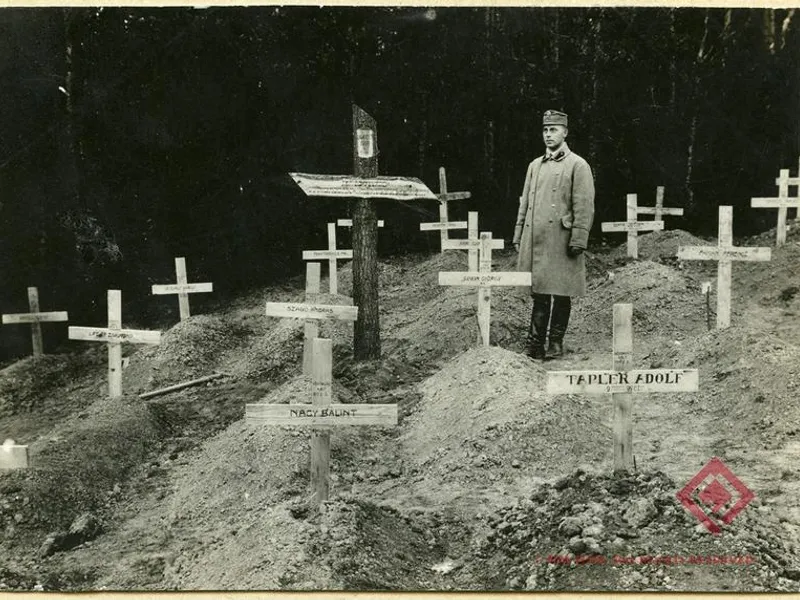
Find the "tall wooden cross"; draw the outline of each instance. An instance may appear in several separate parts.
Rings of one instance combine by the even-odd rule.
[[[21,445],[15,444],[14,440],[8,439],[0,446],[0,470],[8,470],[29,468],[29,449],[27,445]]]
[[[27,287],[30,313],[2,314],[2,324],[16,324],[31,323],[33,358],[39,358],[44,354],[41,322],[60,322],[68,320],[68,313],[64,311],[39,312],[39,304],[38,289],[35,287]]]
[[[482,232],[480,238],[481,242],[480,255],[480,264],[478,272],[439,272],[439,285],[451,286],[478,287],[478,310],[479,342],[486,346],[490,345],[491,297],[491,289],[495,286],[532,286],[532,277],[530,272],[491,272],[492,256],[492,234],[488,232]]]
[[[419,179],[404,177],[378,177],[377,125],[374,118],[354,103],[353,107],[353,156],[355,176],[327,175],[314,175],[299,173],[289,173],[294,180],[307,195],[355,199],[353,209],[353,298],[360,311],[354,330],[354,358],[358,360],[377,359],[381,353],[378,290],[377,245],[377,216],[372,200],[380,198],[397,200],[438,199]]]
[[[123,329],[121,323],[121,290],[108,290],[107,296],[108,308],[108,328],[98,328],[70,326],[68,330],[69,339],[96,342],[103,342],[108,344],[108,367],[109,397],[114,398],[122,397],[122,355],[121,346],[122,342],[137,344],[144,344],[159,345],[161,340],[161,333],[157,331]]]
[[[683,215],[683,208],[663,207],[665,186],[657,186],[656,195],[656,203],[654,207],[637,207],[637,214],[641,214],[654,215],[654,221],[662,221],[664,215],[681,216]]]
[[[664,221],[637,221],[637,214],[638,210],[636,194],[627,194],[627,220],[623,222],[605,222],[600,225],[603,232],[627,232],[627,256],[635,259],[638,258],[638,231],[645,231],[664,230]]]
[[[439,203],[439,223],[449,223],[448,206],[448,202],[453,201],[467,199],[471,198],[471,194],[469,191],[455,192],[448,192],[447,185],[446,171],[443,166],[439,168],[439,186],[440,190],[437,196]],[[445,242],[449,240],[448,233],[449,229],[455,229],[445,227],[440,229],[442,248],[442,253],[444,250]]]
[[[353,259],[353,250],[349,249],[337,249],[336,232],[336,227],[335,223],[327,223],[328,241],[328,250],[322,250],[303,251],[303,260],[311,260],[328,259],[329,267],[329,294],[338,294],[338,271],[337,260]]]
[[[330,486],[330,429],[335,426],[350,425],[366,425],[395,426],[398,421],[397,404],[332,404],[332,344],[330,339],[315,338],[312,343],[313,363],[310,404],[269,404],[259,403],[246,405],[246,423],[251,424],[260,424],[288,426],[305,426],[314,428],[311,441],[311,482],[314,502],[317,506],[329,498]]]
[[[717,304],[717,328],[722,329],[730,326],[732,261],[771,261],[771,249],[766,247],[737,247],[733,245],[732,226],[732,206],[719,206],[718,246],[699,246],[679,247],[677,257],[682,260],[711,260],[718,261]]]
[[[800,186],[798,189],[798,197],[789,198],[789,189],[790,183],[794,178],[789,178],[789,169],[781,169],[779,177],[776,180],[779,189],[777,198],[766,198],[756,197],[751,199],[751,207],[756,208],[778,208],[776,239],[776,246],[780,246],[786,243],[787,227],[787,216],[789,208],[800,209]]]
[[[178,294],[180,319],[182,321],[190,317],[189,293],[205,293],[213,291],[213,283],[209,282],[203,283],[188,283],[187,271],[186,266],[185,257],[176,257],[175,262],[177,283],[173,284],[159,285],[152,285],[152,295]]]
[[[311,344],[319,333],[317,321],[322,320],[357,321],[359,314],[359,310],[357,306],[341,305],[318,304],[320,285],[320,263],[309,263],[307,267],[305,303],[288,303],[266,302],[266,316],[271,317],[305,319],[304,336],[303,374],[311,375],[311,363],[312,359]]]
[[[468,250],[468,271],[478,271],[479,267],[479,257],[481,242],[478,232],[478,211],[470,211],[468,214],[468,237],[465,239],[449,239],[442,242],[442,250]],[[492,249],[504,249],[504,239],[491,240]]]
[[[561,371],[547,372],[547,394],[611,394],[614,414],[613,421],[613,445],[614,471],[630,470],[633,466],[633,423],[632,418],[633,394],[692,392],[698,391],[699,381],[698,371],[693,369],[667,369],[633,370],[632,304],[615,304],[613,308],[613,364],[611,370]]]

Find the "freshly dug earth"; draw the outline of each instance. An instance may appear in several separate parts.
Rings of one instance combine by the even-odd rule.
[[[477,347],[476,289],[439,287],[438,272],[467,270],[465,252],[397,258],[380,264],[382,359],[357,363],[352,360],[352,324],[324,325],[323,334],[334,339],[334,401],[345,403],[398,403],[398,427],[334,428],[331,433],[331,498],[318,513],[311,504],[308,485],[309,431],[245,423],[244,404],[302,402],[310,398],[310,381],[301,375],[303,321],[266,318],[264,301],[303,301],[303,279],[250,293],[207,315],[196,315],[164,332],[162,346],[127,349],[123,399],[106,399],[105,352],[94,348],[53,355],[35,367],[28,359],[0,370],[0,436],[31,444],[33,468],[0,476],[0,589],[90,590],[99,589],[588,590],[799,591],[800,485],[797,331],[799,234],[792,228],[787,245],[774,251],[770,265],[735,264],[732,328],[710,332],[702,281],[715,281],[715,265],[674,259],[678,246],[708,243],[679,230],[639,236],[640,261],[626,259],[624,246],[587,255],[588,295],[575,301],[563,359],[535,363],[523,355],[532,302],[525,290],[496,288],[492,293],[492,348]],[[634,473],[611,475],[612,406],[610,397],[545,394],[546,371],[611,367],[612,304],[633,303],[634,363],[637,368],[698,368],[700,392],[634,397]],[[674,494],[716,455],[755,493],[756,499],[718,536],[711,535],[679,503]],[[215,372],[224,378],[145,401],[137,394]],[[339,272],[339,296],[322,295],[321,302],[345,303],[353,293],[350,265]],[[724,557],[739,564],[654,564],[656,555],[686,561],[691,557]],[[493,271],[515,270],[513,252],[496,252]],[[770,246],[775,231],[737,244]]]

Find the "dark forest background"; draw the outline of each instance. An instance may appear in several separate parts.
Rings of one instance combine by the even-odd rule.
[[[800,154],[799,19],[794,10],[659,8],[272,8],[0,8],[0,312],[27,312],[26,286],[38,285],[43,310],[69,310],[71,324],[106,325],[106,289],[123,289],[123,323],[151,328],[177,319],[177,299],[150,296],[150,284],[174,282],[174,256],[187,256],[190,281],[214,281],[216,300],[302,271],[301,250],[326,247],[326,222],[350,214],[347,200],[305,199],[286,172],[352,173],[351,105],[353,101],[377,118],[381,174],[417,176],[438,192],[438,167],[446,166],[450,191],[471,190],[473,198],[451,207],[451,217],[464,218],[467,210],[480,210],[481,228],[510,240],[527,163],[542,152],[541,113],[551,107],[570,113],[570,146],[591,163],[596,176],[597,212],[593,241],[598,243],[600,221],[625,219],[625,193],[638,193],[640,205],[653,205],[656,185],[666,185],[665,205],[685,207],[685,217],[668,223],[700,235],[715,235],[718,204],[734,204],[736,235],[751,234],[775,225],[775,211],[748,209],[751,196],[775,196],[777,170],[790,167],[795,176]],[[379,201],[378,213],[388,224],[379,234],[381,255],[438,248],[438,234],[418,232],[418,222],[438,219],[436,203]],[[4,326],[0,331],[0,360],[30,353],[28,326]],[[44,326],[46,349],[65,339],[66,326]],[[201,311],[209,295],[192,295],[194,309]],[[349,233],[340,228],[340,247],[349,246]]]

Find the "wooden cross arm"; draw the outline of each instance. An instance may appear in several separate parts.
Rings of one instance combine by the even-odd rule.
[[[677,257],[682,260],[729,260],[755,262],[767,261],[771,260],[771,248],[755,247],[742,247],[696,246],[691,246],[687,247],[679,247]]]
[[[115,329],[111,330],[103,328],[97,328],[70,326],[68,329],[68,335],[69,339],[84,341],[113,342],[122,342],[157,345],[160,344],[162,334],[158,331]]]
[[[398,408],[396,404],[333,404],[325,405],[303,404],[246,404],[246,421],[249,425],[258,423],[272,425],[323,427],[347,425],[371,425],[394,426],[398,421]]]
[[[442,248],[445,250],[461,250],[480,249],[481,245],[481,240],[477,239],[450,239],[442,241]],[[491,239],[491,249],[504,249],[504,239]]]
[[[356,321],[358,317],[358,307],[354,306],[340,305],[324,305],[300,303],[286,303],[266,302],[266,316],[288,318],[334,320]]]
[[[2,324],[8,324],[32,323],[41,322],[59,322],[68,321],[68,313],[65,311],[55,311],[51,312],[29,313],[6,314],[2,315]]]
[[[303,260],[332,259],[330,258],[343,259],[353,259],[353,252],[351,248],[350,250],[321,250],[303,251]]]
[[[445,230],[464,229],[468,229],[468,222],[464,221],[456,221],[454,222],[442,222],[420,223],[420,230],[423,231]]]
[[[794,198],[779,197],[777,198],[765,198],[755,197],[751,199],[751,207],[756,208],[800,208],[800,197]]]
[[[663,215],[683,216],[684,212],[683,208],[666,207],[662,207],[659,212]],[[653,215],[657,214],[658,208],[656,207],[637,207],[637,214]]]
[[[601,230],[604,232],[614,232],[647,231],[664,230],[664,221],[624,221],[622,222],[605,222],[601,224]]]
[[[530,272],[496,272],[492,273],[460,272],[440,272],[438,275],[439,285],[452,286],[477,287],[510,286],[532,286],[532,276]]]
[[[152,294],[156,295],[160,295],[182,293],[198,293],[213,292],[213,283],[208,282],[206,283],[175,284],[152,285]]]
[[[353,223],[352,219],[337,219],[336,226],[345,227],[352,227]],[[384,220],[378,220],[376,225],[380,228],[384,228]]]
[[[550,371],[547,375],[546,393],[551,394],[583,394],[696,392],[699,388],[699,372],[694,369],[657,369],[653,370],[633,370],[624,372],[609,370],[577,371]]]

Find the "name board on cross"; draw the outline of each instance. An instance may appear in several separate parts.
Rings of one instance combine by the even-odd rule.
[[[777,208],[778,212],[777,218],[776,237],[776,246],[785,245],[787,232],[787,217],[789,208],[800,209],[800,197],[789,197],[789,192],[790,178],[788,169],[781,169],[779,177],[776,180],[779,189],[777,198],[764,198],[756,197],[751,199],[751,207],[756,208]],[[800,187],[797,194],[800,196]]]
[[[39,302],[38,289],[35,287],[28,287],[29,313],[2,314],[2,324],[31,324],[33,358],[39,358],[44,354],[43,347],[43,341],[41,323],[46,322],[63,322],[68,320],[68,313],[63,311],[39,312]]]
[[[213,283],[209,282],[201,283],[188,283],[188,279],[186,266],[185,257],[175,257],[175,263],[177,284],[152,285],[151,291],[153,295],[158,295],[177,294],[179,302],[180,321],[187,320],[190,316],[189,293],[205,293],[213,291]]]
[[[638,211],[636,194],[627,194],[627,220],[623,222],[605,222],[600,225],[603,232],[627,232],[627,256],[634,259],[638,258],[638,232],[643,231],[664,230],[664,221],[649,221],[641,222],[637,221],[637,213]]]
[[[317,338],[312,341],[312,375],[310,404],[246,404],[246,420],[247,424],[305,426],[314,428],[311,443],[311,484],[316,506],[328,499],[330,490],[330,430],[334,427],[344,425],[367,425],[396,426],[398,419],[397,404],[335,404],[331,402],[333,393],[332,380],[332,340]]]
[[[492,256],[492,234],[488,232],[481,232],[480,264],[478,272],[439,272],[439,285],[447,286],[478,287],[478,312],[479,342],[486,346],[490,345],[491,299],[491,291],[493,286],[510,286],[517,287],[532,286],[532,276],[530,272],[491,272]]]
[[[468,214],[468,237],[465,239],[449,239],[442,241],[442,250],[468,250],[468,271],[479,271],[479,257],[481,242],[478,232],[478,211],[470,211]],[[504,240],[500,239],[493,239],[491,243],[493,250],[497,249],[501,250],[504,249]]]
[[[121,322],[121,290],[108,290],[107,298],[108,306],[108,328],[99,328],[70,326],[68,330],[69,339],[85,341],[103,342],[108,343],[108,368],[109,396],[113,398],[122,397],[122,353],[121,346],[122,342],[138,344],[160,344],[161,334],[157,331],[122,329]]]
[[[633,423],[632,419],[633,393],[661,393],[696,392],[699,388],[699,377],[697,369],[660,369],[644,370],[632,369],[633,355],[632,304],[615,304],[613,308],[613,364],[611,370],[561,371],[548,372],[546,388],[548,394],[611,394],[614,412],[613,435],[614,471],[629,470],[633,467]]]
[[[352,219],[337,219],[336,224],[340,227],[347,227],[349,228],[353,226],[353,222]],[[383,228],[385,223],[384,224],[384,220],[378,220],[376,225],[380,228]]]
[[[732,220],[732,206],[719,206],[718,242],[718,246],[699,246],[679,247],[677,257],[682,260],[713,260],[718,262],[717,303],[717,327],[721,329],[730,327],[731,299],[732,261],[771,261],[771,249],[763,247],[733,247]]]

